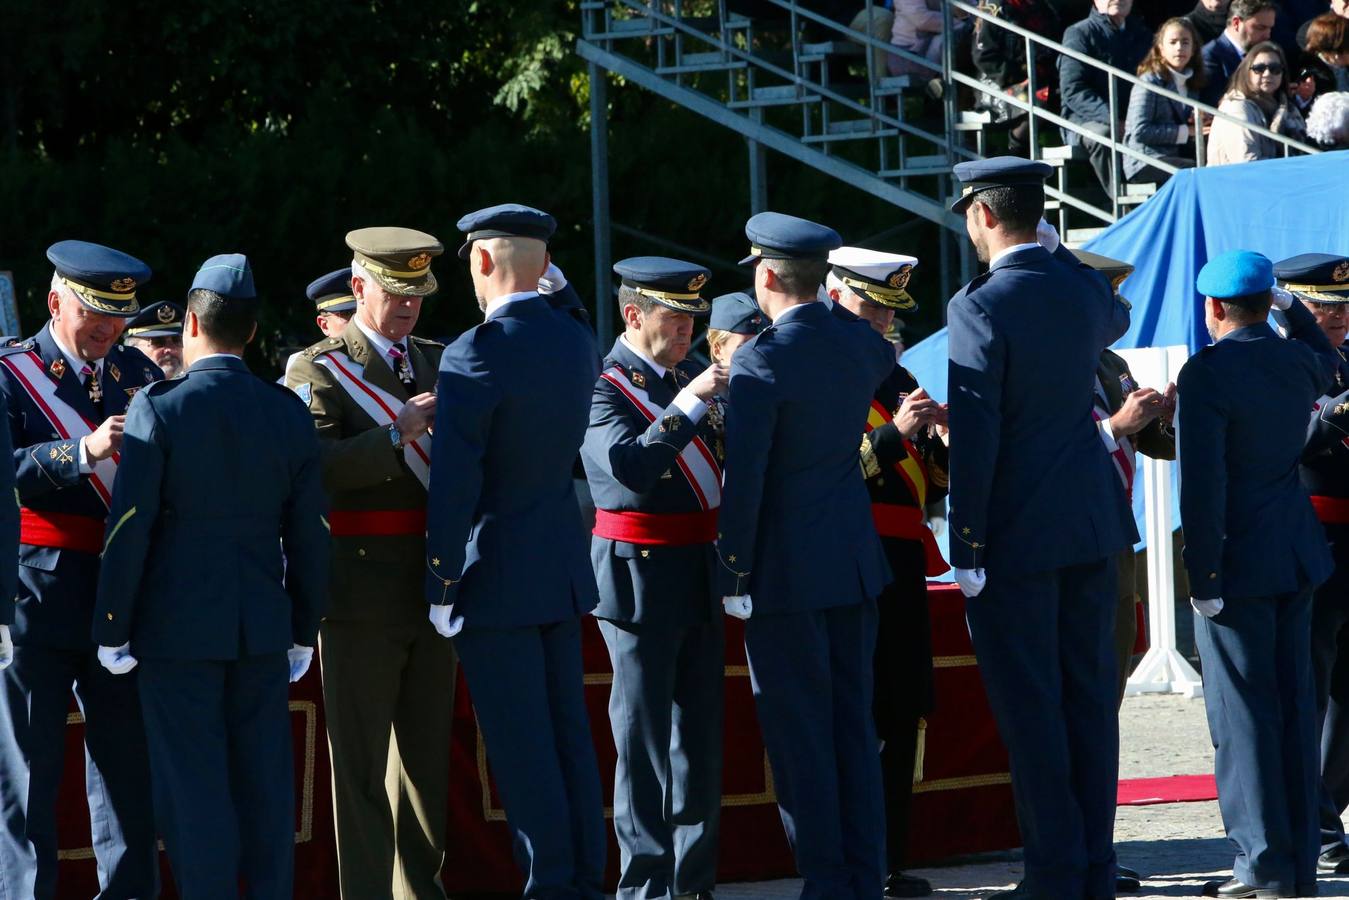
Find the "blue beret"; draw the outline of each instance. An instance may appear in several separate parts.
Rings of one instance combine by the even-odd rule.
[[[168,301],[161,301],[147,306],[129,323],[124,333],[126,337],[146,338],[172,336],[181,336],[183,328],[184,307]]]
[[[82,305],[94,312],[129,319],[141,311],[136,296],[136,288],[151,280],[151,270],[144,262],[118,250],[85,241],[67,240],[51,245],[46,254],[63,283],[70,288]]]
[[[243,254],[221,254],[207,259],[196,274],[189,290],[202,289],[212,291],[228,299],[242,300],[255,299],[256,295],[251,268],[247,259]]]
[[[1324,253],[1306,253],[1286,259],[1274,265],[1273,274],[1284,287],[1299,297],[1314,303],[1349,303],[1349,257]]]
[[[1267,291],[1274,286],[1273,266],[1270,260],[1262,254],[1244,250],[1225,252],[1208,261],[1199,272],[1196,283],[1196,290],[1203,296],[1218,299],[1238,298]]]
[[[614,265],[613,270],[621,279],[622,284],[662,305],[678,312],[699,315],[707,313],[712,305],[698,293],[710,276],[710,271],[703,266],[667,257],[644,256],[624,259]]]
[[[466,214],[457,222],[457,229],[466,234],[465,242],[459,249],[458,254],[461,259],[467,259],[472,244],[475,240],[497,237],[522,237],[548,241],[556,229],[556,221],[553,216],[540,210],[517,204],[502,204]]]
[[[758,334],[766,327],[767,319],[758,306],[754,296],[745,292],[734,292],[714,298],[712,302],[712,310],[707,327],[732,333],[751,335]]]
[[[345,312],[354,310],[357,304],[351,290],[351,268],[348,266],[329,273],[311,282],[306,289],[306,294],[309,300],[315,303],[318,312]]]
[[[962,194],[951,206],[952,212],[963,213],[976,193],[991,188],[1009,186],[1033,185],[1041,187],[1054,169],[1045,163],[1012,156],[1002,156],[985,159],[960,162],[953,167],[953,173],[962,183]]]
[[[770,211],[757,214],[750,218],[745,225],[745,233],[751,244],[751,254],[739,262],[744,265],[757,262],[760,258],[779,259],[811,259],[825,261],[831,251],[842,245],[842,239],[834,229],[800,218]]]

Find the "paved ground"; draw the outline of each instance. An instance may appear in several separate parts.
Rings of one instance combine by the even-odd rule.
[[[1232,854],[1224,833],[1216,801],[1121,808],[1117,815],[1116,835],[1120,861],[1144,874],[1144,890],[1132,896],[1140,899],[1197,896],[1204,881],[1229,877]],[[1142,696],[1127,699],[1121,717],[1121,778],[1212,773],[1212,748],[1204,716],[1203,701],[1174,697]],[[981,897],[990,891],[1014,885],[1021,874],[1018,854],[1006,853],[951,861],[948,865],[914,871],[933,882],[937,896],[946,900]],[[719,885],[717,900],[787,900],[799,895],[800,881],[787,880],[763,883]],[[1349,898],[1349,877],[1320,879],[1320,897]]]

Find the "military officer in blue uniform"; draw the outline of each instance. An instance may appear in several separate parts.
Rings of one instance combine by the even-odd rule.
[[[306,298],[315,305],[316,312],[315,323],[324,338],[336,338],[340,336],[355,313],[358,304],[351,287],[352,272],[349,265],[321,276],[310,283],[306,289]],[[288,372],[292,363],[304,352],[298,351],[289,355],[283,372]]]
[[[127,403],[136,392],[161,378],[161,372],[141,351],[116,344],[128,321],[140,311],[136,290],[151,278],[148,265],[118,250],[80,241],[61,241],[46,252],[56,271],[47,300],[51,319],[35,337],[5,349],[0,357],[0,389],[6,398],[21,513],[17,603],[12,630],[15,662],[4,671],[4,690],[0,694],[0,782],[5,785],[4,826],[0,838],[0,896],[48,898],[55,896],[58,858],[56,811],[72,685],[85,717],[86,785],[103,900],[152,897],[157,893],[158,871],[148,763],[135,677],[114,678],[98,664],[90,632],[102,544]]]
[[[128,410],[120,472],[114,489],[93,625],[101,662],[118,678],[137,668],[152,767],[156,816],[181,897],[237,899],[241,880],[250,899],[292,897],[295,816],[288,683],[302,676],[311,662],[327,591],[328,538],[318,439],[305,404],[286,388],[253,376],[240,356],[257,331],[257,303],[249,261],[239,253],[212,257],[201,266],[188,293],[184,341],[187,374],[144,390]]]
[[[636,899],[710,894],[716,879],[720,809],[724,623],[711,586],[712,552],[720,494],[720,408],[710,404],[727,383],[727,366],[717,363],[702,369],[687,358],[695,320],[711,310],[699,292],[711,274],[702,266],[663,257],[634,257],[617,263],[619,309],[625,328],[606,358],[594,391],[582,457],[597,513],[590,553],[601,598],[595,612],[615,672],[609,707],[617,757],[614,787],[614,825],[622,857],[617,897]]]
[[[1342,443],[1349,438],[1349,385],[1342,379],[1345,313],[1349,308],[1349,257],[1332,254],[1302,254],[1274,264],[1274,274],[1283,289],[1290,291],[1313,316],[1339,357],[1336,385],[1314,405],[1300,470],[1301,482],[1310,495],[1336,564],[1332,576],[1314,592],[1312,611],[1312,660],[1317,692],[1317,720],[1320,731],[1321,775],[1319,872],[1349,873],[1349,855],[1341,815],[1349,801],[1349,670],[1349,445]]]
[[[1309,312],[1284,292],[1270,292],[1275,284],[1270,261],[1256,252],[1232,251],[1209,260],[1195,282],[1213,343],[1190,358],[1179,374],[1178,440],[1181,469],[1181,512],[1186,542],[1183,554],[1196,613],[1196,641],[1202,662],[1207,716],[1214,747],[1219,803],[1227,833],[1237,850],[1231,879],[1205,886],[1206,897],[1315,896],[1319,847],[1317,734],[1310,640],[1313,589],[1330,575],[1333,565],[1323,532],[1296,471],[1308,427],[1307,412],[1333,381],[1336,354]],[[1272,301],[1285,310],[1289,340],[1282,340],[1267,322]]]
[[[555,308],[537,289],[549,262],[547,243],[557,225],[550,214],[514,203],[468,213],[457,225],[467,235],[458,255],[467,261],[484,323],[465,331],[441,357],[428,503],[426,581],[429,617],[438,632],[454,639],[473,700],[492,770],[515,840],[516,859],[526,875],[525,896],[600,898],[603,894],[605,831],[599,776],[583,695],[580,618],[596,607],[598,596],[571,471],[586,432],[600,362],[592,331],[566,308]]]
[[[1093,393],[1100,353],[1128,328],[1128,311],[1105,280],[1053,240],[1052,252],[1037,241],[1049,165],[1004,157],[959,164],[954,170],[964,187],[952,210],[963,215],[979,258],[991,267],[959,291],[949,303],[950,551],[990,706],[1009,754],[1014,795],[1025,852],[1025,876],[1018,889],[994,895],[1021,898],[1099,898],[1115,896],[1115,858],[1112,843],[1118,759],[1113,636],[1117,598],[1114,556],[1136,540],[1131,510],[1092,421]]]
[[[788,215],[765,211],[747,221],[757,302],[772,324],[736,352],[731,363],[724,491],[718,529],[718,592],[728,613],[746,618],[745,641],[762,732],[772,769],[783,824],[805,882],[801,896],[874,900],[882,894],[885,877],[885,817],[876,732],[872,717],[873,659],[877,625],[876,598],[891,576],[872,522],[866,487],[859,476],[858,445],[873,393],[895,367],[892,347],[865,322],[844,310],[817,302],[817,292],[829,267],[826,257],[842,243],[835,230]]]
[[[183,372],[182,351],[182,335],[184,308],[180,305],[166,300],[146,306],[129,324],[123,335],[125,344],[141,351],[159,367],[166,378],[175,378]]]
[[[887,856],[886,897],[923,897],[932,893],[928,881],[902,872],[910,833],[910,812],[918,746],[933,708],[933,665],[926,579],[950,571],[924,518],[925,508],[944,499],[947,487],[948,450],[941,434],[946,422],[946,409],[929,397],[909,371],[898,363],[874,394],[860,453],[874,522],[894,578],[878,598],[878,638],[875,659],[875,716],[881,748],[881,766],[885,789]],[[901,312],[910,312],[918,306],[907,289],[918,258],[856,247],[841,247],[830,254],[826,290],[832,301],[867,321],[878,334],[885,335]]]

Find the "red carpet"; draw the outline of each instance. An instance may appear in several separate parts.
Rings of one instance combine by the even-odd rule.
[[[1122,806],[1138,806],[1184,802],[1208,801],[1217,799],[1217,791],[1214,776],[1210,775],[1181,775],[1165,777],[1121,780],[1118,785],[1117,803]]]

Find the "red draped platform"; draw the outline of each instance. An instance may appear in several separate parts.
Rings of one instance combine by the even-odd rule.
[[[911,855],[917,861],[1019,845],[1005,756],[989,711],[964,622],[963,599],[954,585],[933,586],[929,593],[932,615],[938,712],[930,718],[926,734],[924,779],[916,788]],[[720,881],[771,879],[795,874],[777,813],[773,783],[760,738],[738,621],[727,619],[724,806],[719,874]],[[455,699],[454,739],[451,753],[450,848],[444,872],[444,885],[452,892],[518,891],[522,882],[511,856],[511,842],[463,680]],[[296,803],[296,897],[317,900],[337,897],[336,861],[329,791],[329,766],[317,667],[292,691],[291,710],[295,739]],[[82,731],[78,714],[72,712],[60,812],[61,850],[60,898],[85,898],[97,892],[83,784]],[[584,642],[586,690],[597,751],[606,782],[606,803],[611,797],[614,750],[608,728],[607,703],[611,674],[604,645],[592,620],[587,620]],[[617,875],[618,852],[611,839],[609,862],[610,890]],[[164,897],[176,896],[164,857]]]

